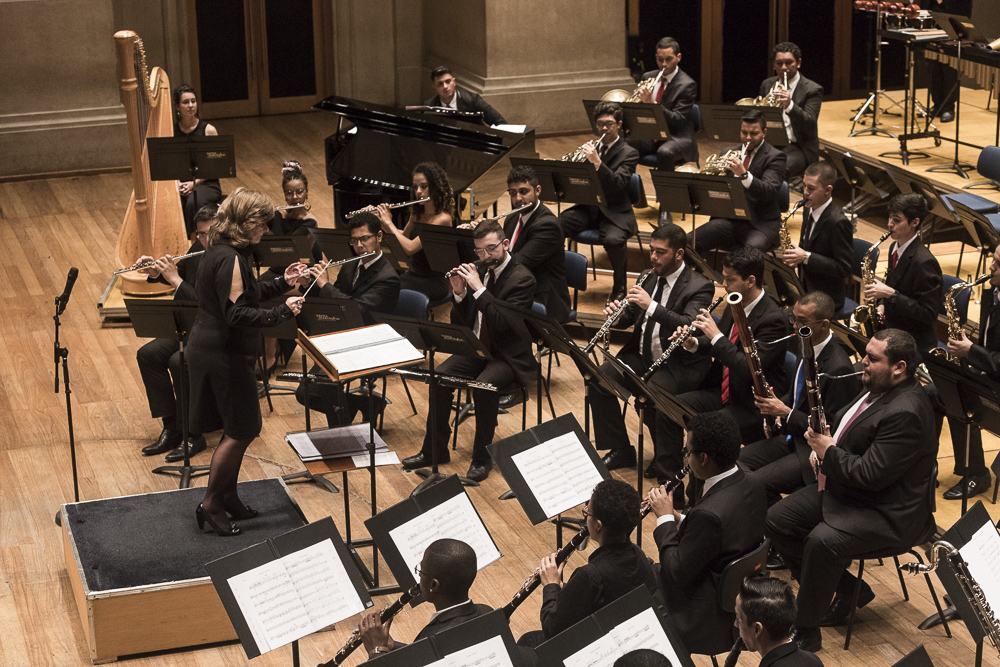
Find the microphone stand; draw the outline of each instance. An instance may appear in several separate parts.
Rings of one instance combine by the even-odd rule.
[[[55,300],[54,326],[55,330],[54,349],[54,365],[55,375],[54,392],[58,395],[60,386],[60,359],[62,365],[63,383],[65,390],[66,405],[74,492],[74,502],[79,502],[80,498],[79,494],[74,432],[71,402],[71,392],[68,368],[68,348],[60,346],[60,317],[66,305],[58,295]],[[56,525],[61,525],[61,515],[58,511],[55,518]]]

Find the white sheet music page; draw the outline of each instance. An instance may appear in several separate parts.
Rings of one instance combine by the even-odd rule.
[[[419,516],[390,531],[389,535],[410,570],[420,563],[427,546],[439,539],[448,538],[460,540],[472,547],[477,554],[477,569],[481,570],[491,563],[499,559],[501,555],[466,493],[462,492]]]
[[[1000,535],[990,520],[976,532],[966,545],[959,550],[968,567],[970,573],[982,590],[987,601],[994,610],[1000,608],[1000,565]]]
[[[680,665],[681,662],[667,636],[658,617],[653,609],[649,608],[615,627],[611,633],[615,638],[620,647],[621,655],[637,649],[652,649],[667,657],[672,665]]]
[[[569,432],[543,442],[511,457],[547,517],[552,517],[589,500],[596,485],[602,481],[600,473],[575,432]]]
[[[610,633],[601,637],[565,659],[562,663],[567,667],[611,667],[615,660],[622,655],[617,642]]]
[[[349,577],[346,569],[337,552],[331,539],[326,540],[287,555],[282,558],[291,579],[311,622],[310,633],[364,611],[366,607]]]
[[[432,663],[427,667],[514,667],[501,636],[496,636],[482,642],[450,654],[439,660]]]
[[[310,619],[283,562],[279,559],[229,578],[228,583],[241,610],[259,651],[263,654],[309,633],[311,625]]]
[[[399,334],[387,324],[379,324],[354,330],[317,337],[311,340],[316,346],[333,364],[341,374],[347,374],[371,368],[423,359],[423,355],[404,337]]]

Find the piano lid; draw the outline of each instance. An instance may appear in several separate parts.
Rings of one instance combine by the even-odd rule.
[[[340,97],[332,96],[316,104],[314,108],[335,113],[356,127],[336,133],[326,138],[328,183],[335,186],[345,179],[399,189],[410,187],[412,167],[421,162],[434,161],[441,165],[456,193],[474,187],[478,201],[489,204],[506,191],[506,175],[510,168],[509,156],[513,155],[535,157],[533,127],[522,135],[494,129],[482,125]]]

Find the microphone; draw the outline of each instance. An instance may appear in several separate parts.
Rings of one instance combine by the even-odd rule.
[[[57,309],[57,314],[62,314],[67,306],[73,287],[77,279],[79,272],[78,267],[71,267],[67,275],[67,279],[63,293],[56,299]]]

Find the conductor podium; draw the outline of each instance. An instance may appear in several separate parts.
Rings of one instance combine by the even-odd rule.
[[[260,512],[260,517],[241,522],[242,534],[224,539],[197,529],[194,512],[205,492],[202,487],[65,504],[61,510],[65,563],[92,661],[97,664],[115,661],[121,656],[234,640],[238,638],[204,564],[308,524],[280,478],[239,483],[240,498]]]

